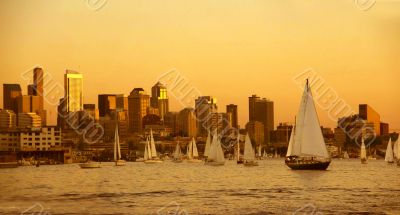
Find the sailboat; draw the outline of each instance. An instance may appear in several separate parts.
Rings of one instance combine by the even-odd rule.
[[[263,154],[263,158],[267,158],[268,156],[264,148]]]
[[[192,163],[198,163],[203,162],[197,158],[199,157],[197,148],[195,139],[193,137],[192,140],[188,145],[187,151],[187,158],[188,156],[187,162]]]
[[[211,139],[210,132],[208,132],[207,141],[206,139],[205,149],[203,155],[204,158],[206,159],[209,155],[211,144]]]
[[[349,159],[350,158],[348,153],[346,150],[343,154],[343,158],[345,159]]]
[[[220,166],[225,164],[225,159],[224,155],[219,138],[218,137],[217,132],[215,129],[210,148],[209,154],[205,162],[206,165],[216,166]]]
[[[363,137],[361,138],[362,142],[360,154],[361,163],[364,164],[368,163],[367,162],[366,148],[364,143],[364,139]]]
[[[238,131],[237,140],[237,153],[236,151],[237,159],[237,164],[243,164],[243,160],[240,155],[240,134]]]
[[[181,149],[179,143],[180,142],[178,142],[175,149],[173,156],[173,160],[172,161],[176,163],[181,163],[183,161],[182,158],[182,154]]]
[[[400,142],[399,143],[400,139],[400,135],[399,135],[396,141],[396,144],[394,145],[397,145],[396,151],[394,151],[394,154],[398,155],[397,156],[397,166],[400,166],[400,158],[399,160],[400,152],[400,144],[399,146]]]
[[[156,149],[155,145],[155,142],[153,136],[152,130],[150,130],[150,142],[148,138],[147,139],[145,148],[144,161],[145,164],[149,164],[162,163],[163,161],[158,158]]]
[[[262,159],[261,148],[261,144],[260,144],[257,151],[258,155],[257,154],[258,159]]]
[[[398,148],[399,144],[399,139],[400,139],[399,137],[395,143],[394,142],[393,150],[394,156],[394,160],[399,160],[399,146]]]
[[[306,85],[302,97],[295,125],[292,130],[287,152],[285,161],[286,165],[295,170],[324,170],[329,166],[331,159],[328,153],[322,134],[317,113],[315,107],[313,98],[309,84],[307,79]]]
[[[390,138],[388,143],[385,155],[385,161],[389,163],[393,163],[394,162],[393,151],[391,138]]]
[[[121,153],[119,137],[118,126],[117,124],[115,131],[114,146],[114,158],[115,166],[125,166],[126,162],[125,160],[121,159]]]
[[[258,162],[255,159],[255,150],[253,149],[249,135],[247,134],[245,139],[244,154],[244,165],[247,166],[258,166]]]

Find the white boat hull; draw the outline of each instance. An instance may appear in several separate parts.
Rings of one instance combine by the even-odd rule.
[[[124,160],[118,160],[116,161],[115,162],[115,166],[125,166],[126,165],[126,161]]]
[[[164,161],[160,160],[145,160],[144,163],[147,164],[154,164],[161,163]]]
[[[100,163],[95,162],[92,162],[88,163],[83,163],[79,164],[80,167],[86,169],[96,168],[100,168],[101,167]]]

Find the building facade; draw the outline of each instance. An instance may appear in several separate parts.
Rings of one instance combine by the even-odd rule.
[[[185,108],[179,112],[178,119],[178,124],[179,130],[178,132],[179,136],[188,137],[196,137],[197,133],[197,123],[195,111],[193,108]]]
[[[263,123],[265,131],[264,130],[264,135],[265,135],[264,139],[266,142],[270,142],[270,134],[274,129],[274,102],[267,99],[258,97],[257,95],[252,95],[249,99],[249,121],[258,121]]]
[[[40,116],[37,114],[33,112],[28,112],[30,113],[19,113],[18,116],[18,127],[21,128],[39,128],[42,126],[42,122]]]
[[[217,113],[217,99],[210,96],[201,96],[203,97],[198,97],[195,101],[195,107],[197,122],[197,136],[207,136],[208,132],[211,128],[212,124],[212,119],[213,113]]]
[[[75,71],[67,70],[65,75],[64,76],[64,84],[65,98],[66,112],[71,112],[82,111],[83,109],[83,76],[82,74]]]
[[[116,95],[110,94],[101,94],[99,95],[98,96],[98,102],[99,116],[101,117],[105,117],[106,115],[110,115],[111,112],[116,110],[117,103],[116,99],[117,99]]]
[[[131,132],[143,132],[143,117],[147,114],[147,110],[150,105],[150,96],[147,94],[145,92],[142,88],[134,88],[128,97],[128,112],[129,128]]]
[[[21,88],[19,84],[3,84],[3,108],[7,110],[11,110],[16,114],[18,113],[18,109],[17,98],[21,96],[22,96],[22,92]]]
[[[151,92],[151,97],[150,106],[154,108],[158,109],[159,117],[160,115],[161,120],[164,120],[164,117],[167,112],[169,112],[169,101],[167,93],[167,90],[165,86],[159,82],[158,82],[152,87]]]
[[[231,116],[231,127],[238,129],[239,128],[238,121],[238,109],[237,105],[231,104],[230,104],[226,106],[226,113],[230,114]]]
[[[16,114],[11,110],[1,110],[0,113],[0,128],[15,128],[17,124],[16,119]]]

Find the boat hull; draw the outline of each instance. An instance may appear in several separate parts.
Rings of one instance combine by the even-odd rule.
[[[0,169],[3,168],[17,168],[18,166],[18,162],[2,162],[4,163],[0,163]]]
[[[100,163],[92,162],[90,163],[85,163],[79,164],[80,167],[84,169],[88,169],[99,168],[101,167]]]
[[[293,170],[326,170],[330,164],[331,161],[319,161],[315,160],[307,161],[290,161],[286,159],[285,161],[286,165],[292,169]]]
[[[242,164],[245,164],[243,165],[247,167],[258,166],[258,162],[256,161],[246,161]]]
[[[161,163],[164,161],[160,160],[145,160],[144,163],[147,164],[154,164]]]
[[[118,160],[116,161],[115,162],[115,166],[125,166],[126,165],[126,161],[124,160]]]
[[[225,161],[221,162],[209,161],[208,163],[206,160],[205,165],[214,166],[223,166],[225,163]]]

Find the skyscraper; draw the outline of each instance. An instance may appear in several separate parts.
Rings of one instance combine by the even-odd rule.
[[[123,94],[119,94],[117,95],[116,96],[116,106],[117,110],[121,111],[123,110],[127,111],[128,109],[128,97],[127,97]]]
[[[195,107],[197,122],[197,135],[200,136],[206,136],[208,132],[211,128],[212,122],[211,117],[212,119],[212,114],[217,112],[217,104],[216,106],[217,101],[216,98],[212,98],[211,96],[201,96],[203,97],[198,97],[195,101]]]
[[[44,83],[43,69],[38,67],[36,67],[33,71],[33,85],[32,89],[28,89],[33,91],[32,94],[32,95],[37,97],[38,99],[38,107],[36,111],[35,111],[41,118],[42,122],[42,126],[46,126],[47,114],[47,113],[44,109],[44,92],[43,81]]]
[[[237,128],[239,127],[238,124],[238,112],[237,105],[231,104],[230,104],[226,106],[226,113],[230,114],[231,116],[231,125],[233,128]]]
[[[146,94],[143,88],[134,88],[128,97],[128,113],[129,127],[130,131],[135,132],[142,132],[143,130],[143,117],[147,114],[147,110],[150,105],[150,96]]]
[[[21,96],[22,96],[22,92],[21,88],[19,84],[3,84],[3,108],[7,110],[11,110],[16,114],[18,113],[18,109],[17,98]]]
[[[269,142],[270,140],[270,132],[274,130],[274,102],[264,98],[261,98],[255,95],[252,95],[249,99],[249,120],[250,122],[254,121],[258,121],[263,123],[264,127],[264,141]]]
[[[180,136],[189,137],[196,137],[197,131],[197,123],[194,109],[192,108],[186,108],[182,110],[181,110],[178,115],[178,122],[179,132],[178,132]]]
[[[159,115],[162,121],[163,120],[165,115],[169,110],[169,102],[167,92],[167,90],[165,86],[159,82],[158,82],[152,87],[151,91],[152,91],[151,97],[151,101],[150,103],[151,107],[156,108],[158,109]]]
[[[102,117],[103,117],[110,114],[112,111],[116,111],[116,103],[117,105],[116,99],[116,95],[110,94],[102,94],[98,95],[98,100],[99,116]]]
[[[65,102],[66,108],[65,108],[67,112],[75,112],[83,110],[83,75],[80,73],[74,71],[68,70],[67,70],[65,75],[64,76],[64,82],[65,98],[64,96]]]
[[[380,115],[370,106],[366,104],[359,104],[359,117],[367,122],[367,123],[372,124],[376,135],[380,135]]]

